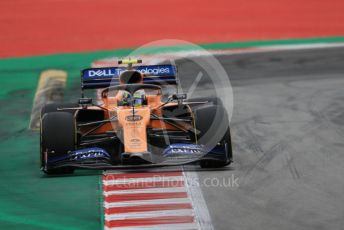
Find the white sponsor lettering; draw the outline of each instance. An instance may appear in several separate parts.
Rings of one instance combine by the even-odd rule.
[[[184,153],[188,154],[186,153],[196,154],[200,154],[203,152],[199,149],[192,149],[176,148],[172,148],[169,152],[169,153],[176,154],[180,153]]]
[[[97,69],[99,70],[93,69],[87,71],[89,77],[109,77],[118,76],[125,71],[127,71],[125,69],[117,68],[115,69]],[[142,74],[151,75],[170,74],[172,70],[170,68],[166,67],[154,67],[156,68],[144,67],[146,68],[141,68],[135,69],[138,71],[142,73]]]
[[[114,75],[116,73],[112,72],[112,70],[110,69],[105,69],[101,70],[89,70],[88,73],[89,77],[93,77],[97,76],[98,77],[107,76],[109,77]]]
[[[139,69],[135,69],[141,73],[148,75],[155,75],[164,74],[168,74],[170,73],[170,69],[166,67],[167,68],[153,68],[145,67],[147,68]],[[119,75],[123,72],[127,70],[121,69],[116,69],[116,74]]]

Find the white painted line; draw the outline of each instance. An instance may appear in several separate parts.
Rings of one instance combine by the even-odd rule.
[[[264,46],[236,48],[220,49],[208,49],[207,51],[212,55],[218,55],[216,54],[225,55],[246,54],[256,53],[260,53],[276,51],[293,50],[314,49],[344,47],[344,43],[339,42],[337,43],[324,43],[302,44],[297,44],[275,45],[270,45]],[[191,57],[206,56],[204,52],[197,50],[192,50],[188,51],[172,51],[164,52],[157,54],[151,54],[139,56],[144,60],[146,64],[157,64],[167,60],[174,59],[174,60],[182,58]],[[97,60],[92,63],[92,67],[96,68],[112,66],[117,66],[118,58],[116,57],[110,57],[103,59]]]
[[[168,224],[156,225],[144,226],[126,227],[113,227],[111,228],[105,227],[105,230],[119,230],[117,229],[124,230],[147,230],[193,230],[197,229],[197,227],[196,223],[183,223],[181,224]]]
[[[170,216],[194,216],[194,213],[192,209],[179,209],[175,210],[171,210],[153,211],[133,212],[117,214],[106,214],[104,218],[108,221],[115,220],[126,220],[130,219],[131,220],[145,218],[150,218]]]
[[[206,230],[212,230],[214,229],[212,223],[210,215],[200,187],[194,182],[199,181],[199,180],[198,176],[196,172],[183,172],[185,178],[186,186],[188,190],[192,205],[195,212],[196,221],[199,225],[199,229]]]
[[[183,176],[152,176],[154,177],[136,178],[127,178],[121,179],[103,180],[103,184],[107,186],[108,185],[129,184],[130,183],[141,183],[160,182],[169,182],[173,183],[173,181],[181,181],[184,179]]]
[[[118,190],[114,190],[106,192],[103,192],[104,196],[114,195],[119,194],[133,194],[152,193],[162,193],[183,192],[187,192],[185,187],[168,187],[164,188],[150,188],[134,189]]]
[[[167,204],[176,204],[189,203],[192,201],[188,198],[174,198],[172,199],[163,199],[145,200],[126,201],[116,202],[104,202],[104,207],[107,208],[126,207],[130,207],[144,205],[148,205]]]
[[[344,47],[344,43],[318,43],[314,44],[303,44],[285,45],[277,45],[267,46],[271,49],[278,50],[295,50],[310,49],[329,48]]]

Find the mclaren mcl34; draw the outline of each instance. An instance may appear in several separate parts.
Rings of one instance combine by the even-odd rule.
[[[100,169],[134,168],[155,167],[189,164],[198,164],[202,167],[224,167],[232,162],[232,152],[231,139],[228,115],[222,103],[221,99],[201,97],[188,99],[185,94],[178,93],[178,79],[176,65],[143,65],[141,60],[128,59],[119,61],[119,65],[115,67],[86,69],[81,71],[81,97],[76,103],[54,104],[46,104],[41,111],[40,148],[41,170],[48,174],[59,174],[72,173],[75,168]],[[86,97],[84,92],[88,89],[94,89],[99,93],[96,101],[91,97]],[[166,94],[165,90],[166,86],[175,87],[176,92]]]

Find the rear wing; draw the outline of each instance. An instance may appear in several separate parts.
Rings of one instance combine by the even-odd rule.
[[[108,67],[106,68],[91,68],[82,70],[81,75],[81,89],[92,89],[105,88],[110,86],[119,85],[119,77],[122,72],[128,69],[124,67]],[[148,66],[134,66],[130,69],[136,70],[144,74],[143,82],[144,84],[167,85],[177,85],[177,70],[176,66],[170,65],[152,65]]]

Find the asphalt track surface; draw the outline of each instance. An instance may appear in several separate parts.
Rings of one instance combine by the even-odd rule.
[[[330,229],[342,229],[344,225],[344,141],[344,48],[322,49],[274,52],[223,56],[216,56],[229,74],[234,92],[234,112],[231,123],[234,158],[234,163],[225,170],[198,171],[199,180],[215,229]],[[200,70],[199,66],[188,60],[181,60],[177,62],[181,76],[190,83]],[[215,184],[237,178],[231,187],[211,186],[211,178]]]

